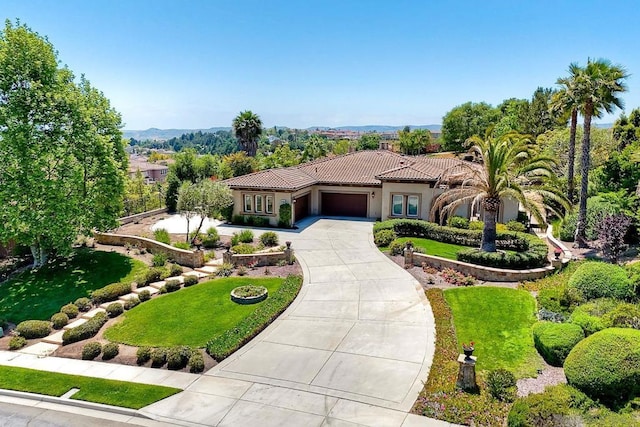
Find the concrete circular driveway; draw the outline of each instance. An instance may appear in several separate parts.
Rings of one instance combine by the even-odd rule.
[[[427,378],[434,352],[435,332],[432,312],[420,286],[413,277],[382,254],[373,243],[371,222],[352,220],[310,218],[305,220],[309,225],[300,231],[279,232],[280,242],[290,240],[304,272],[304,285],[294,303],[264,331],[241,349],[199,378],[182,393],[145,408],[141,411],[159,420],[171,422],[183,421],[207,425],[314,426],[337,425],[407,426],[436,425],[441,422],[407,414]],[[241,228],[219,226],[219,234],[229,234]],[[255,230],[256,236],[263,230]]]

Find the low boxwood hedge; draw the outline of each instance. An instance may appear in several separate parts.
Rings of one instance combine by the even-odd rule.
[[[589,336],[594,333],[607,328],[613,326],[611,320],[605,316],[615,309],[620,303],[620,302],[614,299],[606,298],[601,298],[580,305],[574,309],[569,319],[571,323],[578,325],[584,330],[585,335]]]
[[[212,356],[215,360],[220,361],[224,359],[262,331],[269,323],[283,312],[286,308],[296,297],[302,285],[302,277],[298,276],[288,276],[279,289],[274,293],[269,295],[269,298],[262,302],[259,307],[248,316],[243,319],[236,327],[228,330],[224,333],[210,340],[206,346],[207,353]]]
[[[63,335],[63,345],[65,345],[87,339],[95,336],[108,320],[106,313],[100,312],[83,324],[71,329],[66,330]]]
[[[569,354],[564,363],[564,368],[568,383],[576,387],[591,397],[607,402],[622,403],[640,395],[640,330],[624,328],[609,328],[594,334],[578,343]]]
[[[533,327],[533,335],[536,348],[545,361],[553,366],[562,366],[567,356],[574,346],[584,338],[584,333],[581,327],[577,325],[569,323],[558,323],[542,321],[536,323]]]
[[[507,231],[497,233],[496,246],[502,250],[514,251],[517,253],[508,253],[500,252],[492,253],[484,252],[479,249],[471,248],[458,252],[457,257],[459,261],[492,267],[515,269],[524,269],[541,267],[547,264],[548,248],[545,242],[533,235],[517,232]],[[479,247],[482,239],[482,231],[442,226],[422,220],[400,219],[392,219],[374,224],[374,235],[383,230],[393,230],[398,236],[407,237],[421,237],[442,242],[474,247]]]
[[[16,331],[21,336],[27,339],[41,338],[45,337],[49,335],[51,331],[51,325],[49,321],[37,320],[29,320],[19,323],[16,327]]]
[[[131,292],[132,288],[131,284],[119,283],[114,283],[101,288],[96,290],[91,293],[91,298],[94,304],[98,305],[106,302],[115,300],[119,297],[127,294]]]
[[[629,279],[627,273],[624,268],[616,265],[601,262],[591,261],[583,264],[578,268],[568,281],[568,287],[577,289],[583,296],[587,300],[599,298],[614,298],[624,300],[633,298],[635,291],[633,283]]]

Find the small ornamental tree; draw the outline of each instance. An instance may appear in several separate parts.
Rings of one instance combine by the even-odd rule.
[[[623,241],[631,224],[631,219],[623,214],[617,214],[615,215],[608,215],[602,220],[598,226],[598,234],[604,254],[610,259],[612,263],[617,263],[619,257],[629,246]]]

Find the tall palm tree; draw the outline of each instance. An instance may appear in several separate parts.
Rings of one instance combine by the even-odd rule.
[[[575,186],[574,179],[574,173],[576,134],[578,113],[581,105],[576,85],[576,82],[584,69],[576,63],[569,64],[569,76],[564,78],[559,78],[556,83],[562,87],[559,91],[554,94],[551,107],[554,112],[570,114],[570,134],[568,152],[567,179],[567,197],[572,204],[574,200],[574,190]]]
[[[441,212],[441,219],[453,212],[460,206],[466,203],[480,203],[485,213],[481,247],[483,251],[496,252],[496,228],[497,214],[502,198],[510,197],[516,200],[542,224],[546,221],[545,209],[554,210],[548,203],[553,203],[565,207],[569,206],[560,188],[552,184],[555,178],[552,168],[556,162],[551,158],[535,154],[530,136],[516,133],[508,133],[496,138],[491,135],[493,129],[489,128],[484,139],[474,136],[467,141],[472,144],[470,151],[482,164],[472,164],[463,162],[446,170],[436,185],[445,184],[450,187],[447,191],[438,196],[431,211],[432,222],[437,212]]]
[[[592,117],[600,117],[603,110],[610,114],[616,107],[623,109],[623,101],[616,96],[627,89],[623,81],[628,75],[625,69],[618,65],[612,65],[610,61],[603,59],[593,60],[589,59],[583,72],[579,74],[576,80],[577,93],[582,105],[581,111],[584,118],[581,166],[582,173],[580,195],[578,218],[575,236],[578,247],[587,247],[586,236],[586,230],[588,178],[590,163],[590,131]]]
[[[254,157],[257,151],[257,144],[262,131],[262,122],[259,116],[249,110],[240,112],[238,116],[234,118],[232,125],[235,135],[243,149],[249,156]]]

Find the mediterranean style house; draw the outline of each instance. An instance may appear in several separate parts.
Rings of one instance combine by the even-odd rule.
[[[405,156],[386,150],[354,152],[339,156],[319,159],[311,162],[292,167],[265,170],[242,176],[231,178],[224,181],[233,191],[234,202],[233,215],[257,216],[266,217],[271,225],[278,225],[280,205],[288,204],[292,206],[292,224],[310,215],[358,217],[376,219],[405,218],[428,219],[434,200],[448,187],[436,185],[443,172],[464,161],[452,158],[439,158],[424,156]],[[518,202],[507,198],[500,207],[498,221],[505,222],[517,218]],[[455,214],[469,218],[483,219],[480,207],[467,205],[459,208]]]

